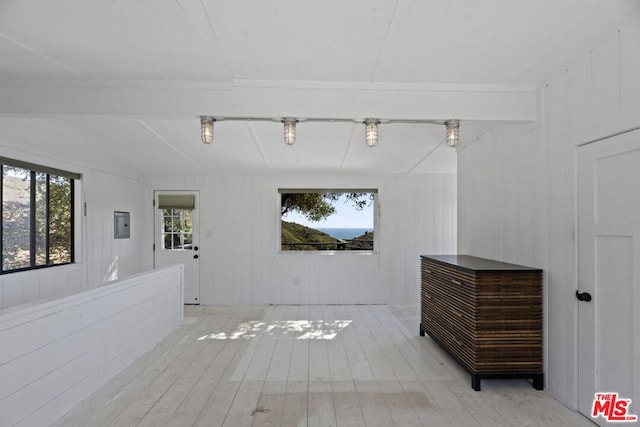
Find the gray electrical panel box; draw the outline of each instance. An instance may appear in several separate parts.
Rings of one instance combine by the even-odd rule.
[[[126,212],[114,211],[114,239],[130,238],[130,213]]]

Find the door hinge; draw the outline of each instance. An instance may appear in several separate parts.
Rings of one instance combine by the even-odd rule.
[[[156,249],[156,245],[157,244],[153,243],[153,251],[157,250]]]
[[[152,200],[152,204],[154,208],[155,206],[155,200],[156,199]]]

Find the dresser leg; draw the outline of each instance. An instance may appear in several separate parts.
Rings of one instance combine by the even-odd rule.
[[[542,390],[544,389],[543,384],[543,374],[537,374],[532,377],[532,383],[533,387],[537,390]]]
[[[422,324],[420,324],[419,329],[419,333],[421,337],[424,337],[425,336],[425,332],[422,326]]]
[[[474,374],[471,374],[471,380],[472,378],[471,385],[473,390],[476,391],[481,391],[481,381],[479,376]]]

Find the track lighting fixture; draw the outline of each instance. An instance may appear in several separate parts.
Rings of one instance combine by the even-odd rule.
[[[375,147],[378,142],[378,125],[380,121],[376,119],[372,119],[368,118],[370,119],[366,119],[364,123],[366,127],[366,142],[367,146],[371,147]]]
[[[213,126],[215,119],[210,116],[201,116],[201,139],[204,144],[211,144],[213,141]]]
[[[201,124],[201,138],[203,143],[210,144],[213,142],[213,134],[214,122],[218,120],[237,121],[261,121],[280,122],[284,124],[284,142],[288,145],[294,145],[296,141],[296,129],[298,121],[309,122],[334,122],[357,123],[364,123],[365,127],[366,141],[367,146],[374,147],[378,144],[378,125],[382,122],[386,124],[394,123],[446,125],[446,142],[449,147],[456,147],[459,142],[459,133],[460,121],[457,119],[450,119],[445,121],[439,120],[417,119],[380,119],[368,118],[364,120],[360,119],[330,118],[302,118],[284,117],[280,119],[276,118],[260,117],[221,117],[215,118],[211,116],[200,116]]]
[[[446,130],[446,142],[449,147],[456,147],[459,141],[459,120],[452,119],[445,122]]]
[[[295,144],[296,140],[296,126],[297,120],[293,118],[285,118],[281,121],[284,123],[284,140],[285,144],[290,145]]]

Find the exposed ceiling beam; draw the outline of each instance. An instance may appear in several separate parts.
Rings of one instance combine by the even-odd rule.
[[[67,85],[0,86],[0,114],[29,116],[50,115],[105,115],[146,117],[163,116],[183,117],[203,115],[253,117],[287,117],[304,118],[327,117],[339,119],[361,119],[372,117],[396,120],[445,120],[453,118],[466,120],[536,121],[538,91],[535,86],[483,85],[410,85],[322,83],[306,82],[308,84],[261,81],[257,82],[241,82],[231,85],[211,86],[204,88],[170,86],[164,87],[145,86],[125,87],[94,87]]]

